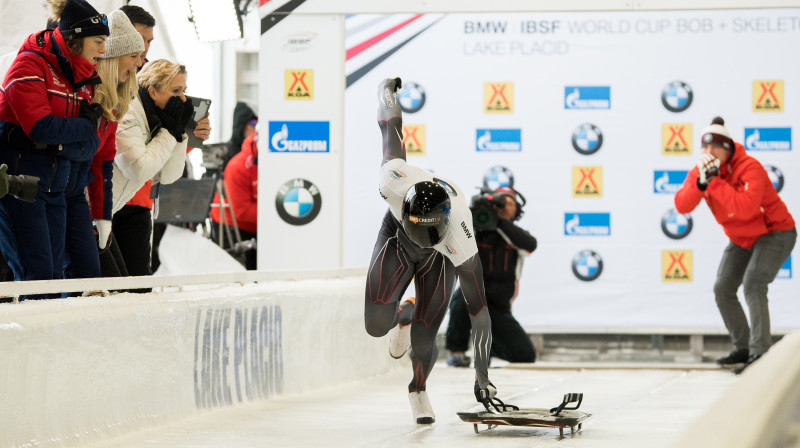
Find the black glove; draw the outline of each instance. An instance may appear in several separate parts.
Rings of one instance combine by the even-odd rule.
[[[486,403],[496,396],[497,390],[495,386],[490,382],[485,389],[481,389],[477,380],[476,380],[474,384],[474,393],[477,401],[481,403]]]
[[[101,105],[97,103],[90,104],[86,99],[82,99],[80,103],[79,117],[88,119],[91,123],[96,132],[99,128],[100,124],[104,112]]]
[[[187,115],[187,106],[193,113],[193,107],[190,101],[183,102],[179,96],[172,96],[163,109],[156,109],[163,127],[168,130],[178,142],[182,142],[186,124],[191,117],[191,113]]]
[[[184,129],[186,129],[189,123],[193,120],[194,112],[194,106],[192,103],[192,101],[187,99],[187,101],[183,103],[183,109],[181,118],[180,122],[181,122]]]

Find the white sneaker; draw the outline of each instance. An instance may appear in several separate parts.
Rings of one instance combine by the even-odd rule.
[[[409,401],[411,405],[413,416],[417,424],[433,424],[435,420],[435,417],[426,391],[409,393]]]
[[[411,324],[404,326],[397,324],[391,331],[389,335],[389,352],[392,357],[396,359],[402,358],[406,353],[410,345],[410,334]]]

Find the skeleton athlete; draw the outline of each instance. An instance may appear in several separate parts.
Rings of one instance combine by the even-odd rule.
[[[426,170],[407,164],[402,134],[402,113],[395,94],[401,87],[400,77],[381,81],[378,91],[378,124],[381,130],[383,157],[379,175],[379,194],[390,205],[382,223],[370,262],[365,295],[365,327],[370,336],[380,337],[390,332],[390,355],[401,358],[409,348],[414,376],[408,387],[412,412],[417,423],[432,424],[435,419],[426,391],[426,382],[438,356],[435,338],[447,310],[457,275],[470,314],[474,350],[476,379],[474,390],[477,400],[484,403],[496,395],[496,387],[489,381],[487,369],[491,342],[490,318],[486,304],[481,263],[478,257],[471,215],[465,195],[455,184]],[[416,297],[400,302],[413,277],[415,281]]]

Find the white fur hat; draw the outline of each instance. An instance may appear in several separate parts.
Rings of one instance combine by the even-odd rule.
[[[123,11],[119,10],[114,10],[109,16],[109,22],[110,34],[106,41],[106,53],[100,56],[104,58],[114,58],[133,53],[144,51],[144,40]]]

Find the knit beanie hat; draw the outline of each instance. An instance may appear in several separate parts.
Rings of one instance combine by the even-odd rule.
[[[705,145],[709,144],[718,146],[726,150],[730,151],[734,149],[734,143],[728,131],[724,125],[724,120],[720,117],[714,117],[711,124],[703,130],[701,140],[701,145]]]
[[[103,58],[114,58],[133,53],[144,52],[144,41],[142,37],[132,24],[130,20],[124,12],[120,10],[114,10],[109,16],[110,34],[106,41],[106,53],[100,56]]]
[[[102,35],[108,36],[109,32],[108,21],[106,16],[100,13],[85,0],[49,0],[48,5],[53,13],[54,18],[59,18],[58,27],[64,37],[74,36],[79,38]]]

